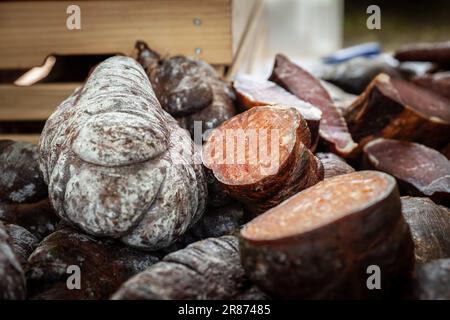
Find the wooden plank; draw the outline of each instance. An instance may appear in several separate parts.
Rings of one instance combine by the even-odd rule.
[[[228,64],[232,63],[231,34],[231,0],[169,0],[123,1],[34,1],[30,2],[0,1],[0,68],[27,68],[40,65],[48,54],[103,54],[116,53],[131,54],[136,40],[144,40],[154,49],[164,54],[175,54],[194,55],[198,47],[198,56],[213,64]],[[81,7],[81,30],[68,30],[66,26],[67,8],[71,3]],[[196,18],[200,19],[200,24],[193,24]]]
[[[232,19],[231,23],[232,39],[232,52],[234,56],[241,44],[243,38],[251,20],[251,18],[255,11],[257,6],[264,0],[232,0]]]
[[[267,43],[267,37],[266,18],[264,2],[259,0],[254,9],[247,28],[245,32],[239,48],[238,49],[235,55],[233,63],[226,76],[228,80],[232,80],[237,73],[254,73],[255,70],[261,62]]]
[[[67,98],[75,89],[81,85],[80,83],[65,83],[61,84],[37,84],[32,86],[24,87],[9,85],[0,85],[0,121],[27,120],[46,120],[49,116],[63,100]]]
[[[40,138],[40,134],[0,134],[0,140],[10,140],[17,141],[28,142],[36,144],[38,143]]]

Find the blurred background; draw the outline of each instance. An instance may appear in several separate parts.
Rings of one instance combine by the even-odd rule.
[[[246,72],[264,75],[269,72],[275,54],[281,52],[289,56],[297,62],[308,68],[319,59],[341,48],[368,42],[378,42],[384,51],[393,51],[404,43],[421,42],[449,41],[450,37],[450,1],[446,0],[427,1],[419,0],[414,1],[402,0],[393,1],[383,0],[376,1],[366,0],[261,0],[265,3],[260,17],[264,22],[258,35],[261,41],[260,45],[255,47],[259,52],[255,53],[256,60],[246,67]],[[381,30],[369,30],[365,24],[369,16],[366,12],[367,7],[374,4],[378,5],[381,10]],[[266,35],[266,40],[260,35]]]

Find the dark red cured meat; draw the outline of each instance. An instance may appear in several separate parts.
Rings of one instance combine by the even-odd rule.
[[[129,280],[113,295],[112,299],[119,300],[160,300],[173,299],[177,300],[244,299],[248,300],[265,299],[265,295],[248,280],[241,265],[239,257],[238,238],[234,236],[225,236],[218,238],[211,238],[194,243],[183,249],[169,254],[160,261]]]
[[[135,45],[137,60],[144,68],[150,80],[163,109],[175,117],[181,127],[187,129],[194,138],[194,125],[196,121],[201,121],[203,131],[216,127],[236,114],[234,103],[234,95],[230,87],[225,81],[221,80],[213,68],[204,61],[192,59],[184,56],[176,56],[168,58],[163,58],[149,47],[145,42],[139,41]]]
[[[435,202],[448,205],[450,200],[450,161],[438,151],[419,144],[410,142],[386,139],[377,139],[366,145],[364,149],[364,154],[365,160],[368,166],[377,170],[383,171],[395,177],[398,181],[402,192],[406,194],[431,197]]]
[[[429,74],[413,78],[412,81],[416,84],[420,86],[428,89],[449,99],[450,99],[450,72],[437,72],[439,73]]]
[[[450,66],[450,41],[445,42],[427,43],[418,43],[405,45],[398,49],[395,53],[394,57],[400,61],[425,61],[434,62],[444,66]]]
[[[272,81],[266,80],[260,80],[245,74],[238,74],[233,81],[233,87],[235,91],[238,101],[243,108],[247,110],[255,106],[272,105],[282,105],[296,107],[306,121],[311,134],[312,145],[316,146],[319,136],[319,126],[322,115],[322,113],[318,108],[307,102],[301,100]]]
[[[356,171],[350,165],[346,163],[344,159],[332,153],[317,153],[316,156],[321,162],[324,168],[324,179],[340,175],[350,173]]]
[[[45,300],[62,299],[108,299],[122,283],[132,276],[142,271],[159,260],[158,255],[135,250],[111,240],[99,240],[66,226],[63,227],[44,239],[30,257],[26,274],[29,291],[29,296],[33,299]],[[81,271],[81,290],[68,290],[67,285],[67,279],[71,274],[67,272],[67,268],[72,265],[77,265]]]
[[[319,132],[320,136],[333,152],[345,157],[351,154],[353,150],[357,147],[348,131],[347,125],[344,120],[329,94],[322,86],[318,80],[306,71],[293,63],[284,55],[278,54],[276,57],[274,67],[270,79],[284,88],[302,100],[306,101],[319,108],[322,112],[322,118]]]
[[[422,264],[436,259],[445,258],[450,258],[450,209],[436,204],[430,198],[420,197],[401,197],[402,207],[402,212],[404,217],[410,228],[415,247],[415,256],[416,264]]]
[[[292,195],[314,184],[323,179],[323,168],[321,163],[310,151],[311,144],[310,133],[305,121],[297,110],[293,107],[273,106],[260,106],[244,112],[227,121],[213,131],[204,145],[203,152],[203,162],[205,166],[213,171],[214,175],[224,188],[232,197],[245,204],[247,208],[255,214],[260,213],[278,204]],[[233,145],[230,141],[236,141]]]
[[[420,143],[438,149],[446,145],[450,135],[450,100],[404,80],[391,78],[384,74],[380,74],[372,82],[365,91],[352,105],[347,111],[345,117],[352,135],[362,149],[365,144],[378,137],[412,141]]]
[[[246,224],[240,234],[240,249],[242,263],[251,280],[272,297],[287,299],[359,299],[393,295],[404,278],[409,275],[414,261],[413,246],[409,229],[401,213],[401,203],[394,178],[384,173],[373,171],[360,171],[327,179],[297,194]],[[381,271],[381,290],[369,290],[367,286],[367,268],[372,265],[377,265]]]

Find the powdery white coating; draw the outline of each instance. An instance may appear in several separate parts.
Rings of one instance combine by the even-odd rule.
[[[37,146],[30,143],[20,142],[15,142],[3,139],[0,143],[0,203],[28,203],[36,201],[46,197],[46,187],[43,180],[40,178],[37,160],[38,160]]]
[[[117,56],[108,59],[97,66],[84,85],[63,102],[47,121],[39,143],[40,168],[49,188],[49,196],[53,206],[59,216],[92,235],[119,238],[130,245],[148,250],[156,250],[175,241],[204,212],[206,193],[206,180],[200,161],[192,161],[194,145],[187,131],[179,128],[175,120],[162,109],[141,66],[131,58]]]
[[[39,240],[30,232],[26,229],[20,226],[13,224],[7,224],[6,229],[10,240],[10,244],[20,263],[23,268],[25,268],[29,255],[32,253],[39,243]]]
[[[24,299],[26,294],[26,289],[24,273],[18,259],[9,242],[10,240],[4,225],[0,221],[0,300],[9,299]]]
[[[196,208],[205,208],[205,201],[200,194],[207,191],[205,190],[199,194],[198,190],[203,188],[198,182],[196,178],[198,172],[187,162],[192,160],[187,159],[175,149],[177,145],[184,145],[191,139],[185,135],[174,134],[172,139],[170,148],[162,161],[166,163],[166,175],[155,203],[136,228],[128,235],[123,238],[124,242],[132,246],[139,247],[145,246],[149,243],[154,243],[161,248],[166,247],[172,243],[174,239],[170,238],[163,239],[157,235],[165,230],[176,230],[179,235],[183,234],[193,223],[197,221],[201,214]],[[173,161],[180,165],[172,165]]]
[[[110,112],[112,113],[96,115],[90,118],[81,129],[78,136],[75,140],[72,147],[73,151],[84,161],[104,166],[108,166],[125,165],[148,160],[157,156],[168,147],[164,144],[155,144],[154,141],[164,141],[163,128],[162,123],[153,123],[150,121],[151,117],[145,118],[130,114]]]
[[[14,202],[19,203],[23,202],[29,197],[35,194],[35,185],[31,183],[24,186],[24,187],[16,191],[11,192],[10,197],[10,199]]]

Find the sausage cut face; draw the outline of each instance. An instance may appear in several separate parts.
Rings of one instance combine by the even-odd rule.
[[[299,113],[295,108],[272,106],[261,106],[234,117],[222,125],[219,130],[214,130],[208,138],[204,151],[204,162],[207,167],[213,170],[217,179],[221,182],[230,185],[252,184],[268,176],[277,173],[287,160],[299,138],[309,145],[310,141],[309,133],[305,131],[300,133],[299,129],[303,121]],[[302,139],[298,134],[304,134]]]
[[[294,236],[323,226],[351,213],[364,209],[377,201],[385,193],[387,188],[392,188],[395,184],[387,175],[371,171],[362,171],[327,179],[293,196],[276,207],[257,217],[242,230],[241,235],[245,238],[256,241],[263,240],[274,240]]]

